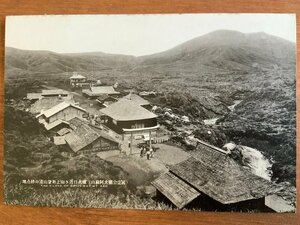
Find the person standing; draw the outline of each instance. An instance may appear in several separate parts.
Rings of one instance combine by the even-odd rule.
[[[153,148],[151,146],[150,151],[150,157],[153,158]]]
[[[150,160],[150,152],[147,148],[146,156],[147,154],[147,159]]]

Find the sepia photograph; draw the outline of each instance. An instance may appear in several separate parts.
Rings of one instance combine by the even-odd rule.
[[[158,210],[170,210],[254,213],[258,212],[281,213],[296,212],[296,14],[200,14],[69,15],[6,16],[5,32],[4,161],[4,203],[11,205],[81,208],[104,208]]]

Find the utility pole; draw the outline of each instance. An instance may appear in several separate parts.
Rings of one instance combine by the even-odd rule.
[[[130,155],[132,155],[132,151],[133,137],[133,132],[131,132],[131,136],[130,145]]]
[[[149,144],[150,150],[152,147],[151,135],[151,131],[149,131]]]

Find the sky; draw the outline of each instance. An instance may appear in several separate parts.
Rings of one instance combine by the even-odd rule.
[[[47,50],[62,53],[95,52],[100,52],[131,55],[138,56],[151,54],[167,50],[191,39],[219,29],[237,30],[244,33],[263,32],[283,38],[296,43],[296,16],[293,14],[150,14],[146,15],[88,15],[14,16],[6,17],[6,23],[5,46],[28,50]]]

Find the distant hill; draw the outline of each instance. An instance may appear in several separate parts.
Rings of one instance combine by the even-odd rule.
[[[167,51],[151,55],[138,57],[124,55],[108,54],[100,52],[65,54],[60,54],[48,51],[35,51],[23,50],[7,47],[5,53],[5,61],[6,75],[17,74],[23,75],[27,72],[42,73],[59,73],[77,71],[85,72],[92,71],[97,71],[121,68],[125,72],[158,72],[162,73],[166,72],[179,71],[183,73],[189,73],[196,72],[200,70],[209,72],[214,71],[248,71],[255,68],[291,67],[295,65],[295,44],[283,39],[264,33],[257,33],[245,34],[240,32],[227,30],[218,30],[183,43]]]
[[[224,70],[248,70],[254,67],[265,68],[271,68],[275,66],[284,67],[288,67],[295,64],[295,44],[286,40],[262,32],[246,34],[240,32],[227,30],[218,30],[191,40],[184,43],[164,52],[138,58],[143,65],[155,64],[154,65],[172,64],[174,66],[187,64],[192,67],[190,70],[203,66],[216,68]]]
[[[22,50],[14,48],[8,47],[5,50],[5,70],[7,76],[14,75],[14,73],[26,74],[26,73],[44,73],[46,76],[52,73],[60,73],[76,71],[94,71],[106,69],[117,68],[127,66],[130,61],[134,58],[133,56],[117,55],[113,55],[99,52],[87,53],[61,54],[49,51],[38,51]]]

